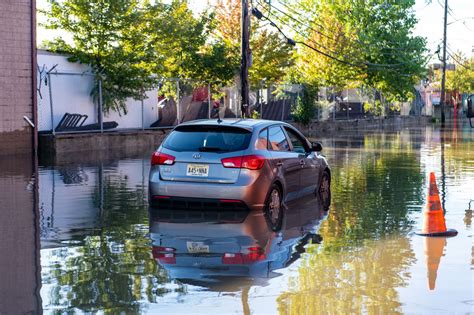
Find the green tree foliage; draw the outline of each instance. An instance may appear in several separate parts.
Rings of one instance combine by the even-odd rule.
[[[383,93],[384,97],[391,101],[398,100],[404,101],[413,97],[413,87],[425,71],[425,40],[420,37],[413,37],[412,33],[417,21],[414,14],[413,7],[416,1],[402,1],[389,3],[385,1],[376,0],[367,2],[363,1],[357,1],[355,6],[352,10],[353,13],[348,21],[351,28],[357,29],[357,47],[361,52],[360,62],[366,62],[367,66],[363,72],[363,84],[374,87]]]
[[[264,26],[258,19],[251,18],[251,34],[250,45],[252,53],[252,64],[249,70],[249,78],[251,86],[260,86],[262,82],[268,84],[281,82],[289,68],[294,64],[293,53],[293,47],[286,44],[285,40],[275,32]],[[241,42],[241,0],[217,0],[215,11],[216,30],[213,35],[225,44],[228,49],[228,55],[230,62],[229,67],[233,69],[235,74],[237,74],[240,66]]]
[[[455,65],[455,70],[453,71],[450,70],[446,71],[446,89],[449,91],[455,91],[461,93],[474,93],[474,57],[468,58],[460,52],[455,53],[451,59],[451,60]],[[440,89],[442,71],[438,69],[435,73],[436,86]]]
[[[46,27],[54,29],[62,29],[72,35],[72,44],[58,38],[46,44],[48,48],[55,51],[69,53],[71,60],[90,65],[91,69],[103,82],[104,110],[126,111],[125,100],[130,97],[137,99],[144,97],[144,91],[156,83],[152,76],[187,78],[220,86],[230,84],[237,73],[240,65],[240,27],[241,13],[239,0],[217,0],[214,9],[197,14],[190,9],[187,1],[181,0],[162,1],[136,0],[48,0],[51,9],[42,12],[48,17]],[[423,71],[425,40],[410,34],[416,22],[413,11],[414,0],[387,3],[383,0],[335,0],[278,0],[280,7],[288,12],[285,16],[270,4],[256,1],[255,5],[261,9],[294,38],[309,45],[313,48],[298,44],[297,51],[287,44],[285,39],[264,20],[252,19],[251,45],[252,53],[252,65],[249,71],[251,85],[256,86],[281,82],[293,77],[314,89],[320,86],[332,87],[336,92],[349,87],[366,87],[379,89],[388,101],[409,99],[412,95],[412,86]],[[97,98],[97,85],[92,93]]]
[[[416,22],[413,10],[414,0],[391,2],[381,0],[356,0],[352,1],[338,0],[307,0],[303,1],[281,0],[288,16],[272,10],[274,18],[290,26],[298,40],[312,47],[300,46],[298,50],[297,64],[306,82],[318,82],[322,85],[330,86],[339,90],[343,88],[365,86],[379,89],[388,100],[405,100],[411,98],[414,83],[424,72],[425,39],[411,35]]]
[[[192,78],[198,81],[219,84],[229,83],[234,74],[234,69],[230,67],[225,43],[216,40],[209,42],[209,35],[215,26],[213,15],[207,12],[197,15],[193,14],[186,1],[174,0],[170,3],[166,1],[126,0],[63,0],[48,0],[51,9],[42,11],[48,19],[45,27],[52,29],[61,29],[72,35],[73,40],[70,44],[59,37],[45,44],[48,49],[69,54],[69,60],[89,65],[97,80],[102,79],[103,106],[105,111],[113,110],[126,112],[125,99],[130,98],[140,99],[144,97],[144,91],[155,85],[158,77]],[[98,91],[97,83],[91,94],[97,99]]]
[[[91,229],[77,229],[70,235],[73,246],[65,246],[58,250],[50,252],[51,257],[43,262],[42,273],[50,305],[54,306],[56,314],[83,312],[89,313],[100,312],[107,314],[137,314],[143,312],[145,303],[155,303],[160,296],[171,291],[181,293],[184,289],[180,283],[176,289],[169,290],[164,286],[169,280],[165,269],[152,258],[148,225],[148,207],[145,201],[147,193],[143,186],[132,184],[127,176],[112,172],[103,174],[102,166],[99,166],[99,176],[103,176],[102,185],[97,186],[91,198],[92,211],[97,209],[97,219],[95,227]],[[85,209],[85,213],[91,213],[91,209]]]
[[[420,171],[419,154],[417,150],[416,135],[403,132],[389,141],[385,140],[385,135],[373,135],[357,136],[344,140],[353,145],[358,142],[360,154],[354,154],[354,147],[341,149],[340,138],[336,148],[328,148],[328,155],[333,156],[332,173],[332,203],[327,218],[322,222],[318,231],[324,241],[320,244],[309,244],[298,268],[298,274],[289,278],[289,289],[277,298],[280,312],[286,314],[317,313],[323,311],[329,314],[375,313],[392,314],[402,313],[399,289],[408,285],[409,275],[406,270],[417,260],[406,234],[416,223],[410,219],[409,213],[415,209],[419,211],[423,204],[423,186],[424,178]]]
[[[309,85],[303,85],[302,95],[298,97],[296,104],[294,108],[291,113],[294,121],[301,123],[304,125],[308,125],[314,117],[315,111],[315,102],[317,95],[317,89]]]
[[[155,57],[151,65],[153,72],[158,74],[162,77],[189,78],[219,84],[229,83],[234,74],[234,69],[228,66],[230,62],[225,44],[217,40],[209,41],[211,33],[215,27],[214,14],[206,11],[199,15],[194,14],[186,1],[174,0],[169,4],[162,2],[146,5],[144,9],[146,21],[149,21],[145,30],[148,35],[146,39],[150,42]]]
[[[126,112],[125,100],[130,97],[137,99],[143,98],[143,90],[152,85],[151,74],[148,68],[144,66],[152,57],[151,53],[145,46],[146,41],[142,29],[142,16],[139,0],[106,1],[102,0],[49,0],[50,10],[41,11],[48,18],[45,27],[52,29],[60,29],[72,34],[72,43],[65,42],[61,37],[45,43],[46,47],[51,50],[68,54],[70,61],[89,65],[96,76],[96,83],[102,79],[103,107],[105,111],[113,110]],[[98,85],[96,84],[91,94],[96,98],[98,97]]]

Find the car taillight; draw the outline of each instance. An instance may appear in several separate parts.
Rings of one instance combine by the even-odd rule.
[[[221,161],[222,165],[227,168],[243,168],[251,170],[257,170],[262,168],[266,159],[262,156],[256,155],[244,155],[246,156],[232,157],[221,159]]]
[[[247,253],[224,253],[222,257],[222,264],[249,264],[264,260],[266,259],[266,255],[263,248],[259,246],[252,246],[247,248]]]
[[[161,263],[164,264],[175,264],[176,262],[176,255],[175,253],[176,249],[174,248],[169,247],[153,246],[152,249],[152,253],[153,257]]]
[[[244,263],[243,259],[243,255],[240,253],[224,253],[222,257],[222,263],[225,264],[242,264]]]
[[[156,259],[161,263],[164,264],[176,264],[176,257],[174,253],[158,253],[153,257]]]
[[[248,254],[236,253],[224,253],[222,257],[222,263],[227,265],[232,264],[251,264],[256,262],[265,260],[267,258],[266,257],[265,253],[259,252],[249,252]]]
[[[152,166],[157,165],[173,165],[175,161],[175,157],[174,156],[159,152],[154,152],[151,159],[151,164]]]
[[[153,249],[154,252],[174,252],[177,250],[174,248],[170,247],[154,246]]]

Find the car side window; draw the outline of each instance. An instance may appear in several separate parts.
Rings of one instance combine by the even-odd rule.
[[[302,140],[294,131],[289,128],[286,128],[285,126],[285,131],[286,131],[292,144],[293,149],[292,150],[292,151],[304,154],[308,152],[307,147]]]
[[[269,128],[268,134],[268,138],[270,143],[270,149],[276,151],[289,151],[290,149],[289,144],[285,135],[283,131],[280,126],[274,126]]]
[[[264,130],[260,131],[260,132],[256,141],[255,145],[255,149],[260,150],[267,150],[268,148],[268,130],[266,127]]]

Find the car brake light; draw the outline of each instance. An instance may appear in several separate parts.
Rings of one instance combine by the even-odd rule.
[[[238,253],[224,253],[222,257],[222,263],[227,265],[234,264],[251,264],[256,262],[265,260],[267,258],[266,257],[265,253],[261,252],[250,252],[246,254]]]
[[[251,252],[264,252],[264,249],[262,247],[258,246],[250,246],[252,247],[248,247],[247,250]]]
[[[175,157],[171,155],[166,154],[161,152],[154,152],[151,159],[151,164],[152,166],[157,165],[173,165],[175,161]]]
[[[176,250],[175,248],[169,247],[156,246],[156,248],[154,245],[153,250],[153,251],[160,252],[175,252]]]
[[[243,259],[243,255],[240,253],[225,253],[222,257],[222,263],[225,264],[242,264],[244,263]]]
[[[176,262],[176,255],[175,253],[176,249],[174,248],[169,247],[153,246],[152,250],[152,254],[154,258],[163,264],[175,264]]]
[[[176,264],[176,257],[174,253],[159,253],[154,256],[155,260],[156,258],[160,263],[165,264]]]
[[[265,158],[261,156],[257,155],[247,155],[243,156],[237,157],[232,157],[221,159],[221,162],[224,167],[229,168],[243,168],[251,170],[257,170],[262,168],[264,164],[265,160]]]
[[[244,261],[247,263],[251,263],[264,260],[266,259],[266,257],[265,253],[259,252],[250,252],[244,256]]]

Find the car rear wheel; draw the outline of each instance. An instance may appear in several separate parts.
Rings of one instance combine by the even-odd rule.
[[[282,198],[282,194],[279,187],[274,184],[271,188],[265,204],[265,211],[264,213],[267,221],[270,227],[273,231],[277,231],[281,229],[282,223],[283,213]]]
[[[326,169],[323,173],[318,190],[318,194],[321,201],[322,206],[325,211],[329,210],[330,205],[331,201],[331,194],[330,185],[331,179],[328,171]]]

